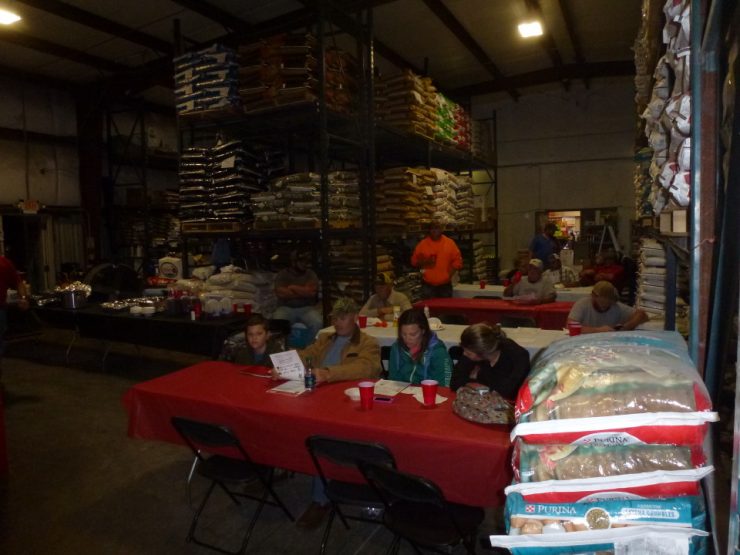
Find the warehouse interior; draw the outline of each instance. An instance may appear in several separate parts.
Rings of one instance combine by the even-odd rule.
[[[733,212],[739,193],[737,90],[740,6],[729,0],[181,0],[117,3],[82,0],[0,0],[0,6],[21,18],[0,28],[0,251],[20,270],[36,309],[8,308],[9,328],[0,368],[9,470],[0,487],[0,551],[7,553],[205,553],[184,540],[193,509],[185,483],[192,459],[182,446],[133,438],[122,396],[136,384],[217,358],[223,336],[198,340],[182,333],[180,351],[155,338],[117,340],[83,328],[73,311],[44,312],[70,283],[88,282],[98,302],[143,296],[142,290],[197,277],[225,248],[233,264],[263,277],[287,266],[291,251],[305,249],[321,279],[317,307],[328,326],[333,302],[345,296],[364,304],[379,272],[395,275],[395,286],[416,303],[421,280],[408,261],[415,245],[438,214],[461,249],[466,268],[459,276],[477,294],[518,268],[531,240],[548,222],[557,224],[568,263],[578,271],[607,249],[636,261],[631,284],[620,291],[621,300],[648,311],[649,329],[679,332],[720,420],[709,427],[706,460],[717,472],[705,480],[710,552],[733,553],[737,542],[736,370],[737,366],[739,227]],[[188,156],[238,141],[268,168],[237,203],[188,196]],[[272,507],[259,520],[248,553],[314,552],[321,543],[321,532],[297,529]],[[340,532],[337,521],[328,552],[374,553],[388,550],[394,535],[372,524]],[[315,187],[307,213],[272,207],[275,176],[300,175],[298,186]],[[429,128],[424,108],[399,107],[397,86],[408,85],[417,102],[429,89],[454,122],[452,131]],[[200,55],[225,56],[229,70],[218,86],[223,98],[196,91]],[[645,295],[645,251],[659,247],[665,251],[659,300]],[[276,485],[299,515],[311,489],[311,479],[297,472]],[[239,537],[242,524],[226,502],[210,523],[218,537]],[[271,285],[259,284],[259,297],[223,299],[228,307],[250,302],[251,311],[268,313],[275,308]],[[487,507],[479,537],[507,533],[500,507]],[[276,43],[288,47],[274,85],[267,53]],[[467,195],[446,192],[442,209],[423,206],[444,183]],[[538,20],[545,31],[535,38],[523,38],[517,26]],[[403,197],[388,192],[401,174],[414,178]],[[288,63],[310,47],[305,67]],[[289,328],[299,348],[306,338]]]

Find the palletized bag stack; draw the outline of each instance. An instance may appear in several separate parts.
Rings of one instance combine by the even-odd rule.
[[[281,177],[271,181],[266,192],[254,194],[251,198],[251,204],[256,228],[282,228],[287,227],[304,228],[311,228],[320,226],[321,211],[320,206],[320,175],[315,173],[298,173]]]
[[[400,74],[384,79],[383,84],[385,102],[377,107],[376,117],[405,131],[421,135],[431,139],[435,134],[437,127],[436,121],[437,117],[436,91],[429,77],[420,77],[409,70],[405,70]]]
[[[363,260],[363,245],[357,241],[345,241],[331,240],[329,249],[330,265],[332,269],[331,294],[332,300],[344,296],[353,298],[361,307],[365,302],[361,275],[364,267]]]
[[[252,312],[258,312],[264,315],[271,315],[277,305],[277,300],[274,293],[274,274],[270,272],[247,272],[240,268],[229,266],[221,269],[220,273],[212,275],[206,280],[205,291],[205,300],[213,299],[218,301],[226,312],[235,304],[252,304]]]
[[[456,122],[455,115],[459,105],[446,97],[440,93],[436,93],[435,97],[436,111],[436,121],[435,119],[436,128],[434,138],[440,142],[450,144],[455,143],[456,133]]]
[[[456,176],[444,170],[436,168],[432,168],[435,178],[435,182],[432,188],[431,204],[433,208],[433,218],[444,223],[453,223],[458,222],[457,218],[458,204],[457,192],[458,186]]]
[[[456,175],[452,185],[455,191],[456,203],[454,215],[454,221],[458,222],[458,225],[463,225],[467,226],[473,224],[475,219],[474,214],[474,205],[472,184],[470,175]]]
[[[319,95],[318,74],[318,49],[316,40],[312,34],[279,34],[257,42],[240,46],[239,92],[247,112],[253,112],[267,107],[316,101]],[[326,101],[331,110],[349,113],[356,94],[356,82],[353,76],[356,72],[356,65],[351,55],[336,48],[326,49]]]
[[[684,340],[674,332],[620,332],[579,336],[552,343],[538,359],[518,396],[516,410],[517,424],[512,432],[515,484],[507,488],[506,521],[508,536],[491,536],[492,545],[509,548],[514,554],[571,552],[577,547],[584,550],[631,549],[635,553],[649,553],[651,542],[671,546],[670,553],[705,553],[704,511],[699,480],[710,473],[702,448],[709,423],[717,420],[706,389],[689,357]],[[627,527],[615,535],[613,529]]]
[[[249,203],[251,193],[262,191],[264,187],[260,183],[261,174],[256,165],[256,161],[242,146],[241,141],[236,140],[219,144],[210,149],[211,171],[211,203],[210,208],[212,218],[221,221],[252,221],[251,209]]]
[[[202,221],[207,217],[210,200],[211,169],[209,149],[198,147],[184,148],[180,159],[179,178],[180,182],[179,195],[179,217],[184,222]]]
[[[639,274],[637,292],[637,306],[645,311],[653,318],[662,320],[665,316],[665,304],[666,298],[665,291],[666,265],[665,250],[662,244],[652,239],[642,239],[640,243],[638,270]]]
[[[690,0],[667,0],[664,6],[665,24],[663,30],[663,41],[666,45],[666,54],[659,59],[653,75],[655,80],[650,101],[641,116],[645,119],[645,133],[654,152],[650,172],[653,182],[649,201],[656,213],[660,213],[668,204],[670,199],[679,206],[687,207],[690,199],[690,141],[691,121],[690,52]]]
[[[357,171],[338,171],[328,174],[329,202],[329,226],[338,228],[361,227],[361,220],[362,216],[360,202],[360,191]]]
[[[472,147],[472,142],[471,119],[469,113],[460,105],[456,103],[454,111],[454,119],[455,123],[454,128],[453,144],[462,150],[466,151],[470,151]]]
[[[487,263],[487,259],[485,255],[485,249],[483,245],[483,241],[479,239],[475,239],[473,243],[474,266],[472,270],[473,277],[478,280],[487,280],[492,279],[493,276],[488,277]]]
[[[238,90],[238,66],[235,52],[227,47],[217,44],[208,48],[198,51],[185,54],[174,59],[175,71],[175,94],[177,111],[178,115],[185,115],[208,110],[219,110],[230,109],[241,110],[241,102]]]
[[[431,190],[436,180],[433,172],[429,170],[405,167],[398,167],[385,170],[376,177],[376,225],[383,228],[396,227],[402,228],[411,225],[419,225],[430,220],[433,213],[433,208],[427,201],[427,186]]]

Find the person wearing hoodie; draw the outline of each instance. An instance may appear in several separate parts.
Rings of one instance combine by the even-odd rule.
[[[392,344],[389,365],[389,379],[417,384],[426,379],[436,380],[440,386],[449,386],[452,370],[452,362],[445,345],[430,328],[428,320],[421,309],[413,308],[402,312],[398,324],[398,339]]]

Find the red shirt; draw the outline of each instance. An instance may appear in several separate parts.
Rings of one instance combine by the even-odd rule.
[[[17,289],[20,282],[20,278],[16,269],[11,261],[5,257],[0,256],[0,307],[4,307],[6,304],[8,288]]]

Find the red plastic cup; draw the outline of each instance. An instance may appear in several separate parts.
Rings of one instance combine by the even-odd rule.
[[[582,332],[582,324],[575,322],[568,322],[567,327],[569,335],[570,336],[576,336],[581,334]]]
[[[508,279],[504,279],[503,281],[503,285],[506,287],[508,287],[511,283],[512,282]]]
[[[247,303],[246,303],[244,304],[243,305],[243,309],[245,316],[247,316],[251,315],[252,311],[252,305]]]
[[[486,285],[486,281],[482,279],[481,279],[479,283],[480,290],[481,289],[485,289]]]
[[[436,398],[438,386],[438,382],[435,380],[422,380],[421,384],[423,395],[424,407],[434,407],[436,404]]]
[[[374,382],[364,381],[357,384],[359,389],[361,405],[362,410],[371,410],[373,406],[374,390]]]
[[[358,315],[358,324],[360,328],[366,328],[367,326],[367,316],[362,315]]]

